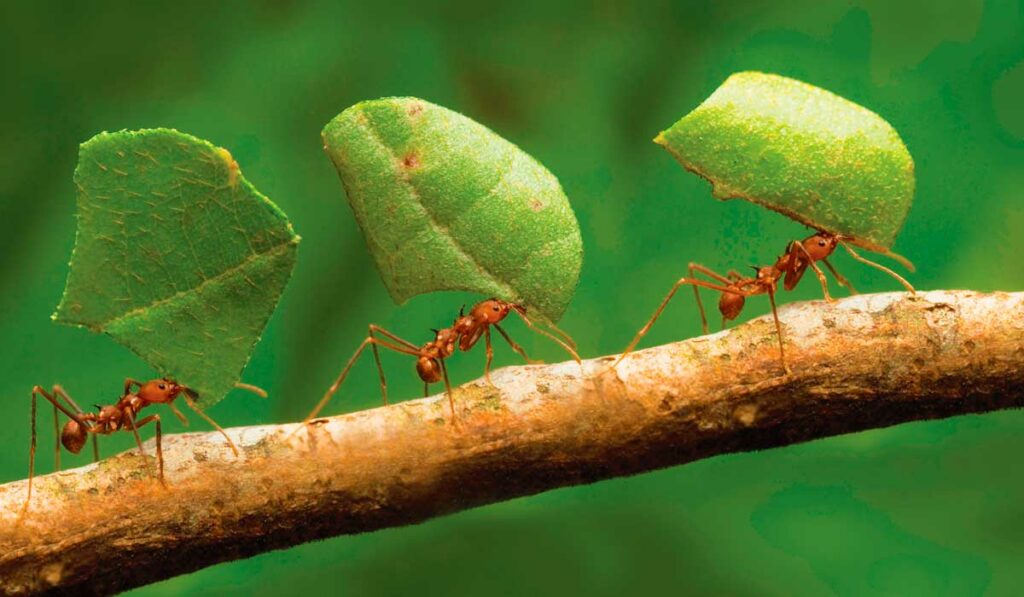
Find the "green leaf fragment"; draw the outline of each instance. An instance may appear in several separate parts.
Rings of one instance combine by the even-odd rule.
[[[53,319],[108,334],[138,354],[159,372],[195,389],[203,406],[213,405],[236,384],[292,272],[299,240],[283,212],[244,178],[228,151],[169,128],[99,134],[82,145],[74,178],[78,191],[78,232],[65,292]]]
[[[561,317],[577,286],[582,260],[582,244],[576,217],[556,177],[521,149],[478,123],[458,113],[416,98],[388,98],[363,102],[349,108],[327,124],[323,132],[325,149],[339,172],[347,196],[383,280],[393,299],[400,304],[415,295],[438,290],[465,290],[517,302],[554,323]]]
[[[708,99],[656,138],[684,167],[711,181],[713,195],[720,199],[742,198],[772,209],[812,227],[852,237],[855,244],[888,254],[910,208],[915,188],[914,165],[908,150],[893,127],[874,112],[818,87],[778,75],[743,71],[728,78]]]

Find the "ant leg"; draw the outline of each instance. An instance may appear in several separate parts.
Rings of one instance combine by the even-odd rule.
[[[484,375],[486,383],[493,385],[490,376],[490,371],[494,355],[489,325],[484,327],[485,345],[485,351],[486,355]]]
[[[558,335],[570,346],[574,349],[577,349],[577,345],[574,339],[570,335],[559,328],[559,327],[552,323],[547,323],[548,327],[552,330]]]
[[[425,382],[424,383],[424,398],[428,397],[429,395],[429,383]]]
[[[537,326],[524,314],[517,310],[513,310],[524,322],[529,328],[542,335],[550,339],[559,345],[571,355],[576,362],[582,366],[581,360],[576,350],[560,339],[549,332]]]
[[[53,413],[53,425],[55,437],[55,471],[61,471],[61,437],[58,419],[58,409],[54,404]]]
[[[69,405],[79,414],[83,413],[82,409],[64,389],[58,384],[53,386],[51,392],[54,399],[62,399]],[[57,408],[54,404],[54,428],[56,436],[56,454],[55,456],[56,470],[61,470],[60,461],[60,454],[61,450],[60,437],[57,419]],[[93,444],[94,462],[98,460],[98,449],[96,445],[96,436],[92,435]]]
[[[185,400],[187,405],[197,414],[218,431],[225,439],[227,443],[236,457],[239,457],[239,452],[237,447],[233,441],[223,428],[219,425],[196,405],[194,401],[186,394],[182,394],[182,396]]]
[[[263,389],[257,386],[251,384],[240,382],[236,382],[234,385],[235,388],[247,391],[256,395],[262,398],[267,398],[268,396],[267,392]]]
[[[861,256],[848,245],[844,242],[840,241],[839,243],[854,259],[888,274],[898,281],[912,294],[916,294],[914,287],[902,277],[892,270],[882,265],[867,259]]]
[[[697,272],[701,273],[716,280],[727,285],[733,281],[723,276],[704,266],[693,262],[689,262],[688,269],[691,278],[695,278]],[[700,295],[698,285],[693,285],[694,294],[701,318],[703,334],[708,334],[709,330],[705,310]],[[730,274],[736,273],[731,271]]]
[[[177,409],[173,402],[168,402],[167,405],[172,411],[173,413],[182,424],[184,426],[189,426],[189,421],[179,409]]]
[[[783,334],[780,322],[777,313],[777,308],[775,298],[775,291],[770,288],[767,290],[779,342],[780,360],[784,370],[787,375],[791,373],[786,361],[785,355]]]
[[[37,418],[37,389],[42,393],[42,389],[37,386],[32,390],[31,401],[31,429],[30,440],[29,463],[29,470],[27,492],[26,499],[21,511],[19,518],[23,517],[27,511],[29,506],[32,494],[34,474],[34,466],[37,443],[37,432],[36,428]]]
[[[800,241],[792,241],[791,246],[802,252],[808,263],[815,273],[823,290],[824,298],[827,302],[834,302],[828,291],[827,280],[823,273],[809,253]]]
[[[836,279],[838,284],[844,286],[853,294],[858,294],[858,292],[847,278],[838,272],[834,266],[829,262],[827,258],[823,258],[823,262]]]
[[[155,434],[156,451],[159,475],[159,479],[162,485],[166,486],[164,475],[164,461],[162,447],[162,433],[161,418],[157,413],[140,420],[134,425],[136,430],[150,422],[155,422],[156,429]]]
[[[93,450],[93,463],[100,461],[99,460],[98,435],[93,432],[91,439],[92,446]]]
[[[388,406],[387,391],[387,385],[382,363],[380,359],[377,343],[373,341],[372,346],[373,355],[379,376],[382,397],[382,401],[385,406]],[[400,343],[404,345],[412,346],[410,343],[371,323],[368,329],[368,337],[376,340],[375,332],[379,332],[387,337],[392,337]]]
[[[397,346],[371,336],[367,336],[363,341],[349,360],[336,379],[319,402],[304,420],[304,424],[308,424],[310,420],[316,417],[322,409],[341,385],[354,364],[368,344],[377,344],[403,354],[419,357],[421,352],[418,349],[414,350],[404,346]]]
[[[684,277],[678,280],[673,286],[648,321],[637,333],[629,344],[618,358],[610,367],[614,369],[629,353],[633,351],[640,341],[649,331],[681,286],[688,284],[697,285],[724,293],[726,292],[748,296],[746,292],[697,279]]]
[[[36,424],[37,420],[37,396],[45,397],[53,406],[56,411],[60,411],[86,429],[91,429],[81,418],[81,410],[76,408],[77,413],[70,410],[57,399],[62,395],[73,404],[73,402],[59,386],[54,386],[52,394],[48,393],[40,386],[36,385],[32,388],[31,397],[32,402],[31,411],[32,420],[31,429],[29,475],[29,483],[26,502],[23,508],[23,513],[27,510],[32,490],[32,481],[34,477],[34,465],[37,442]],[[58,429],[56,444],[59,451],[60,443],[60,435]],[[55,429],[58,427],[55,413]]]
[[[141,388],[143,384],[140,382],[131,378],[126,378],[124,384],[124,388],[123,395],[128,395],[130,392],[133,385]]]
[[[128,421],[128,426],[131,430],[134,436],[140,454],[147,466],[150,466],[142,443],[134,417],[129,409],[125,409],[124,413]],[[163,484],[162,476],[158,474],[159,481]]]
[[[521,355],[528,364],[536,364],[541,363],[541,361],[530,358],[522,347],[514,341],[511,338],[505,330],[499,324],[493,324],[494,326],[514,351]]]
[[[440,364],[442,372],[450,407],[452,421],[454,422],[456,418],[453,397],[453,393],[444,359],[440,358],[438,360]]]

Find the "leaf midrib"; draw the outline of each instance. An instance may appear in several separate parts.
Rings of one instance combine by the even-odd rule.
[[[285,241],[273,246],[262,252],[251,253],[245,259],[213,276],[206,278],[198,285],[177,292],[164,298],[158,299],[147,304],[127,311],[117,316],[99,323],[86,323],[87,328],[101,333],[106,328],[143,313],[149,310],[172,302],[184,296],[191,294],[197,294],[207,286],[224,279],[240,271],[250,264],[263,258],[271,257],[281,252],[290,245],[294,244],[294,237],[290,237]]]
[[[448,230],[439,223],[433,213],[424,203],[416,186],[397,169],[398,158],[387,144],[382,139],[368,118],[362,119],[356,118],[356,122],[364,127],[370,136],[384,151],[392,164],[394,173],[397,179],[409,189],[411,195],[424,214],[429,225],[436,233],[449,242],[455,250],[466,258],[468,262],[478,269],[491,283],[507,294],[503,298],[507,300],[518,298],[519,294],[507,283],[502,281],[483,264],[478,260],[450,234]]]

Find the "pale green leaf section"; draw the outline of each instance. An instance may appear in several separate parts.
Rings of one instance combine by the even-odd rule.
[[[911,207],[915,184],[913,159],[894,128],[874,112],[818,87],[778,75],[743,71],[728,78],[708,99],[655,139],[687,168],[712,182],[714,196],[720,199],[742,198],[769,207],[809,226],[852,237],[855,243],[872,250],[888,253]]]
[[[81,146],[75,181],[78,192],[78,231],[65,293],[53,319],[106,333],[141,356],[161,374],[171,377],[199,392],[201,405],[208,406],[222,398],[236,384],[292,272],[299,240],[283,212],[245,180],[228,151],[169,128],[99,134]]]
[[[478,123],[458,113],[416,98],[389,98],[363,102],[349,108],[327,124],[323,132],[325,148],[339,172],[351,206],[385,284],[394,300],[400,304],[417,294],[440,290],[465,290],[517,302],[554,323],[561,317],[575,291],[582,262],[582,245],[577,219],[557,179],[543,166],[519,148]]]

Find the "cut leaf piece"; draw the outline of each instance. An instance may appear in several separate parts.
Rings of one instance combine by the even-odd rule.
[[[65,292],[53,319],[108,334],[138,354],[162,375],[172,377],[197,391],[201,406],[213,405],[236,384],[292,272],[299,240],[283,212],[255,189],[241,174],[229,151],[169,128],[99,134],[82,145],[74,178],[78,192],[78,231]]]
[[[480,124],[460,114],[417,98],[387,98],[360,103],[347,109],[327,124],[323,132],[325,149],[338,170],[349,201],[384,282],[394,300],[400,304],[418,294],[440,290],[465,290],[519,303],[554,323],[561,317],[576,288],[582,260],[582,245],[577,220],[557,179],[528,154]]]
[[[897,133],[884,119],[867,109],[823,89],[783,76],[754,72],[740,72],[729,77],[708,99],[656,138],[684,167],[711,181],[713,195],[720,199],[742,198],[773,209],[811,227],[852,237],[853,242],[870,250],[888,254],[910,208],[915,186],[913,159]]]

